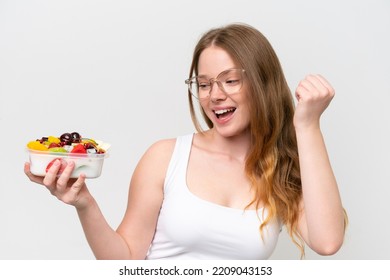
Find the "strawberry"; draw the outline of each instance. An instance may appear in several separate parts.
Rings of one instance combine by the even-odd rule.
[[[58,144],[53,142],[52,144],[51,142],[48,148],[50,149],[51,148],[62,147]]]
[[[87,153],[87,152],[83,144],[79,144],[75,145],[73,149],[72,148],[71,153]]]

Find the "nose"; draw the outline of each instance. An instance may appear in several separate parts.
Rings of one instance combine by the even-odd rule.
[[[213,81],[211,85],[210,91],[209,96],[210,94],[210,99],[212,102],[216,102],[217,101],[226,99],[226,95],[221,88],[221,86],[219,82],[217,81]]]

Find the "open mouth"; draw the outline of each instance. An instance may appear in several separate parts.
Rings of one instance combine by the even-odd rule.
[[[236,108],[231,107],[233,108],[230,108],[219,110],[214,111],[215,114],[218,119],[223,118],[225,118],[233,114],[236,109]]]

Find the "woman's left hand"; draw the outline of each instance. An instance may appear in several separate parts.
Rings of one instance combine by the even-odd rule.
[[[335,94],[335,92],[333,88],[325,78],[320,75],[307,75],[299,84],[295,92],[296,97],[298,101],[295,112],[294,119],[294,124],[295,128],[304,128],[319,127],[319,121],[321,115],[328,106]]]

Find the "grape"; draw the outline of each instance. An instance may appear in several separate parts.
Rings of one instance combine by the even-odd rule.
[[[47,141],[48,141],[48,137],[41,137],[41,139],[37,139],[37,142],[38,140],[41,144]]]
[[[60,141],[63,142],[70,142],[71,144],[72,140],[72,135],[69,133],[65,133],[60,136]]]
[[[73,143],[80,143],[81,139],[81,135],[77,132],[72,132],[71,135]]]

